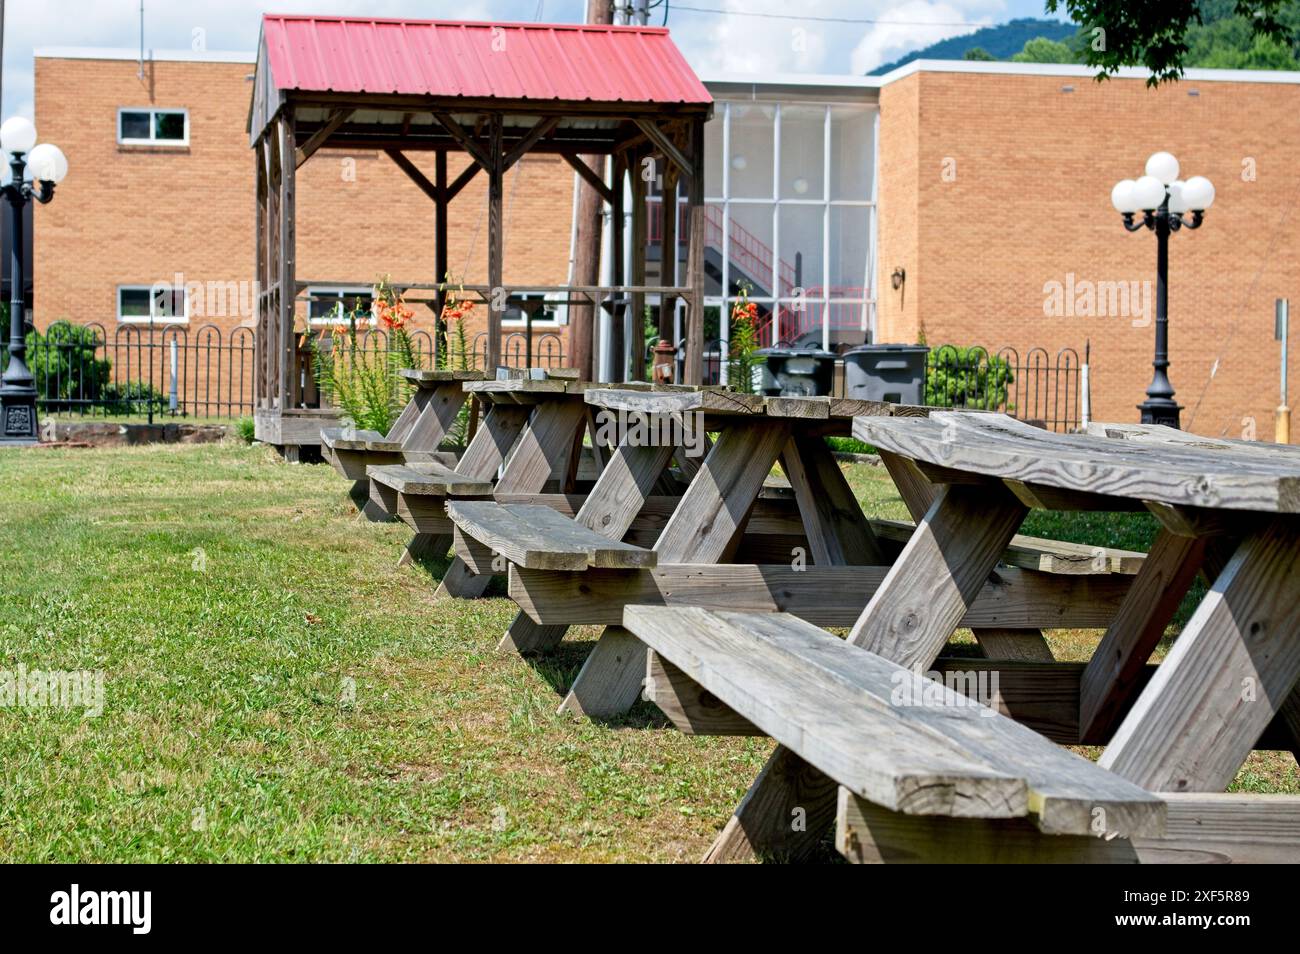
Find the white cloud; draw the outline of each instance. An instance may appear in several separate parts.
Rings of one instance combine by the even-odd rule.
[[[881,18],[884,22],[872,25],[855,46],[850,57],[850,68],[855,73],[865,73],[908,53],[948,38],[971,33],[980,28],[970,23],[988,24],[995,21],[987,14],[981,16],[968,9],[941,2],[931,3],[924,0],[907,0],[888,9]]]

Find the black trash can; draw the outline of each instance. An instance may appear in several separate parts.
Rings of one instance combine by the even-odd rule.
[[[797,397],[827,395],[832,393],[836,354],[816,348],[782,348],[775,347],[756,350],[754,354],[765,359],[758,368],[761,372],[760,392],[767,396],[793,396]]]
[[[845,369],[845,395],[850,398],[916,405],[924,404],[926,365],[929,348],[922,345],[894,344],[872,344],[854,347],[843,354]]]

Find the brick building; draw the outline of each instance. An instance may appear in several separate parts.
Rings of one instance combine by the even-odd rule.
[[[1149,379],[1152,339],[1143,293],[1154,278],[1155,241],[1149,233],[1126,234],[1108,200],[1113,183],[1139,174],[1147,154],[1165,148],[1181,160],[1185,175],[1208,175],[1219,193],[1202,229],[1172,236],[1170,273],[1171,371],[1186,426],[1201,432],[1270,436],[1280,361],[1272,333],[1274,298],[1300,299],[1296,171],[1285,160],[1297,151],[1300,74],[1192,70],[1182,82],[1152,91],[1137,71],[1097,84],[1085,69],[1070,66],[918,61],[883,77],[704,77],[717,103],[708,129],[706,290],[715,308],[711,336],[727,338],[726,306],[744,285],[765,313],[764,339],[842,346],[866,339],[1015,348],[1022,360],[1037,347],[1053,362],[1061,349],[1091,350],[1093,418],[1132,421]],[[43,138],[61,144],[73,168],[56,201],[36,213],[35,314],[38,326],[63,317],[115,326],[154,309],[139,291],[176,278],[238,289],[252,275],[253,175],[245,134],[253,56],[156,53],[141,75],[133,52],[48,49],[36,58],[36,121]],[[301,169],[298,272],[304,280],[356,282],[360,293],[381,273],[399,282],[432,282],[432,208],[416,186],[382,154],[320,154]],[[512,170],[506,193],[505,283],[564,284],[569,266],[574,174],[561,160],[536,155]],[[486,198],[479,178],[454,202],[449,259],[467,281],[484,280]],[[249,314],[199,315],[190,303],[189,334],[210,322],[227,334]],[[663,217],[656,197],[648,217],[652,240]],[[1120,282],[1136,290],[1130,302],[1114,298]],[[563,309],[549,330],[564,338]]]

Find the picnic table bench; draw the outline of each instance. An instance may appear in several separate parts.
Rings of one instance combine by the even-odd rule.
[[[1295,748],[1298,724],[1287,717],[1300,668],[1300,456],[1226,442],[1210,447],[1150,432],[1128,436],[1054,435],[999,415],[937,412],[927,420],[860,416],[853,433],[876,446],[918,517],[917,528],[842,642],[788,616],[716,613],[706,621],[698,608],[628,607],[623,624],[649,647],[650,694],[675,721],[763,732],[781,743],[705,859],[713,861],[807,852],[834,819],[839,850],[853,860],[1300,860],[1300,797],[1223,794],[1252,748],[1265,743]],[[1087,665],[996,662],[1001,675],[1034,672],[1018,684],[1045,692],[1052,678],[1076,679],[1076,737],[1109,742],[1097,765],[1069,765],[997,720],[978,714],[983,737],[960,734],[971,709],[940,691],[928,713],[881,711],[882,678],[933,667],[953,630],[971,611],[1028,509],[1150,510],[1162,528]],[[965,817],[941,803],[921,813],[889,793],[907,790],[906,759],[929,751],[919,738],[882,767],[918,720],[947,741],[937,765],[978,788],[979,768],[1021,778],[1028,792],[1028,810]],[[1163,662],[1152,668],[1147,662],[1194,575],[1203,568],[1214,582]],[[1007,767],[986,746],[992,738],[1013,740],[1021,761]],[[1052,823],[1053,790],[1064,792],[1065,823]],[[802,830],[791,830],[791,811],[807,820]]]
[[[372,430],[346,427],[330,427],[321,429],[322,454],[343,477],[354,482],[350,494],[363,515],[372,520],[387,520],[395,516],[379,501],[373,501],[370,493],[368,467],[423,462],[455,463],[455,452],[440,452],[439,448],[450,432],[467,397],[462,386],[464,382],[482,379],[484,372],[441,369],[400,369],[398,374],[415,385],[415,391],[386,435]]]

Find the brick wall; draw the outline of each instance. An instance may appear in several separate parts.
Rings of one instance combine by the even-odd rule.
[[[1300,171],[1296,164],[1300,87],[1292,84],[1188,81],[1153,90],[1138,80],[927,72],[887,85],[882,91],[880,218],[880,340],[913,340],[922,327],[929,342],[1077,350],[1092,342],[1094,419],[1133,421],[1151,375],[1153,327],[1134,327],[1132,316],[1046,317],[1044,284],[1054,281],[1151,281],[1154,287],[1156,240],[1151,232],[1126,233],[1109,202],[1110,189],[1120,178],[1140,176],[1148,154],[1164,147],[1179,158],[1184,176],[1202,174],[1214,181],[1218,197],[1201,230],[1172,235],[1170,246],[1170,372],[1186,425],[1201,433],[1240,436],[1254,423],[1260,437],[1271,439],[1273,410],[1278,402],[1279,346],[1273,339],[1273,301],[1281,296],[1300,303],[1300,213]],[[904,296],[888,287],[888,275],[898,264],[908,269]]]

